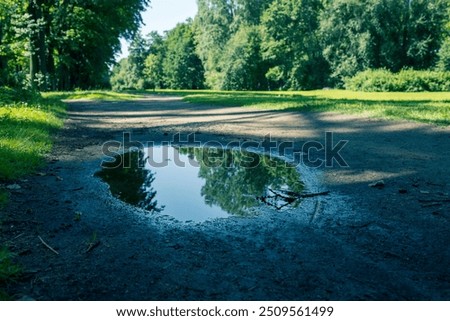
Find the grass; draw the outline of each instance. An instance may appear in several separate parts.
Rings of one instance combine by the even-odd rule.
[[[0,247],[0,286],[3,286],[12,281],[16,280],[20,275],[22,270],[18,265],[13,262],[14,255],[5,247]],[[7,300],[11,299],[4,289],[3,291],[0,287],[0,301]]]
[[[149,93],[141,92],[116,92],[110,91],[99,90],[95,91],[85,91],[63,92],[54,92],[42,93],[43,97],[51,99],[66,100],[81,100],[104,101],[126,101],[143,98],[145,94],[146,96]]]
[[[0,181],[12,180],[17,179],[31,172],[41,165],[43,161],[43,156],[51,150],[52,144],[51,133],[62,126],[65,112],[65,108],[63,104],[53,99],[36,98],[29,102],[24,102],[2,103],[0,100],[0,160]]]
[[[56,99],[44,98],[37,94],[8,88],[0,87],[0,186],[30,173],[43,164],[45,154],[51,150],[52,144],[52,133],[63,125],[63,119],[65,115],[65,105]],[[21,269],[13,263],[13,254],[5,247],[0,247],[0,286],[4,285],[18,277]],[[0,208],[4,207],[8,200],[8,192],[0,187]],[[0,300],[6,300],[10,298],[6,292],[0,289]]]
[[[407,120],[445,126],[450,126],[450,92],[433,93],[429,92],[413,93],[399,93],[395,92],[385,93],[377,93],[357,92],[341,90],[319,90],[317,91],[289,92],[201,92],[190,92],[182,91],[177,94],[184,96],[184,100],[192,103],[222,106],[240,106],[265,109],[310,112],[334,112],[354,114],[363,114],[367,116],[386,119]],[[159,93],[173,93],[169,91],[163,91]]]
[[[44,97],[56,99],[82,99],[106,101],[127,101],[142,98],[149,94],[182,96],[187,102],[217,106],[238,106],[285,111],[314,112],[335,112],[351,114],[364,114],[365,116],[385,119],[404,120],[433,124],[441,126],[450,126],[450,92],[416,92],[412,93],[400,92],[360,92],[344,90],[326,90],[282,92],[278,91],[267,92],[253,91],[223,91],[201,90],[156,90],[158,91],[126,92],[98,91],[85,91],[46,93]]]
[[[62,126],[62,122],[65,112],[64,104],[54,99],[45,99],[36,94],[32,94],[22,91],[16,91],[10,88],[0,87],[0,184],[9,181],[17,179],[32,172],[43,163],[44,155],[50,151],[52,144],[51,133]],[[4,206],[8,199],[8,192],[0,187],[0,209]]]

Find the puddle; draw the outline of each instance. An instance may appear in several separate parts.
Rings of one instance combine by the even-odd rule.
[[[300,198],[294,196],[303,192],[304,186],[295,167],[281,159],[251,152],[236,150],[211,148],[156,146],[130,152],[116,156],[113,161],[103,164],[103,169],[95,174],[110,186],[111,193],[122,201],[145,210],[156,215],[169,215],[182,222],[201,222],[209,219],[224,218],[231,216],[251,216],[257,214],[257,209],[264,205],[281,210],[298,207]]]

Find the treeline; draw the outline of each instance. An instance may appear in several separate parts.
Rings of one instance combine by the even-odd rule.
[[[132,40],[141,23],[140,12],[144,10],[150,0],[0,0],[0,86],[25,87],[43,90],[67,90],[77,88],[87,89],[109,86],[110,67],[114,62],[114,55],[120,51],[120,36]]]
[[[157,88],[190,89],[206,88],[230,90],[293,90],[343,86],[344,82],[360,72],[373,69],[382,69],[395,74],[403,70],[450,70],[450,17],[449,0],[198,0],[198,12],[195,18],[179,25],[162,35],[153,32],[147,37],[137,36],[132,43],[129,57],[121,61],[113,70],[111,84],[114,89],[134,89]]]

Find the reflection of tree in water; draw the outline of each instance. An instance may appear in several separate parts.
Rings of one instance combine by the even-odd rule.
[[[273,196],[273,191],[282,193],[286,190],[300,194],[305,187],[299,179],[299,174],[296,169],[279,159],[263,155],[236,150],[227,150],[211,148],[207,149],[179,147],[179,153],[194,157],[200,164],[199,177],[206,180],[201,192],[205,198],[205,202],[209,205],[216,205],[231,214],[243,216],[249,214],[249,209],[258,205],[260,198]],[[298,201],[287,204],[294,207],[298,205]],[[268,204],[277,207],[281,207],[278,199],[276,204]]]
[[[156,193],[151,186],[155,178],[153,173],[145,168],[145,164],[146,160],[142,151],[133,151],[131,152],[116,156],[114,161],[105,164],[103,169],[99,172],[95,174],[110,185],[110,189],[112,194],[125,202],[145,209],[152,212],[161,212],[163,208],[159,208],[155,199]]]

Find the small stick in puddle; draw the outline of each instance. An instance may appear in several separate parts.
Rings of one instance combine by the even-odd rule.
[[[59,253],[49,245],[39,236],[38,237],[40,241],[41,241],[44,246],[45,246],[50,250],[57,255],[59,255]]]

